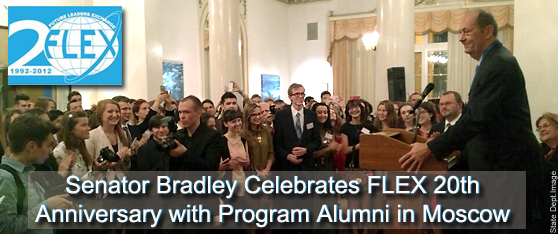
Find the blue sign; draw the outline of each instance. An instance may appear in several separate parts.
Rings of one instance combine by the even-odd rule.
[[[26,7],[10,6],[8,20],[9,25],[8,52],[8,85],[122,85],[122,7],[104,7],[100,6],[90,7]]]

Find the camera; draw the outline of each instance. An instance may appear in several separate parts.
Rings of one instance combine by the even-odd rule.
[[[272,105],[271,104],[270,109],[271,114],[275,115],[276,113],[276,109],[275,105]]]
[[[157,140],[157,148],[161,151],[169,151],[176,148],[178,146],[174,140],[174,138],[171,133],[164,142],[158,142]]]
[[[101,149],[99,157],[97,158],[97,162],[100,163],[102,163],[106,161],[113,162],[118,162],[120,159],[120,157],[114,152],[109,149],[109,147],[106,147]]]

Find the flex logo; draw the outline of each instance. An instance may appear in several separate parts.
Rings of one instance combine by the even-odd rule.
[[[122,85],[122,7],[18,7],[14,6],[9,8],[8,21],[9,25],[8,52],[9,65],[8,70],[8,85]]]

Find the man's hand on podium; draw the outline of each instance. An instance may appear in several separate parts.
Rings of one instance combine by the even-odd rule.
[[[415,144],[411,144],[412,148],[408,153],[402,156],[399,160],[401,164],[401,168],[404,169],[408,167],[407,171],[409,172],[414,171],[417,173],[421,170],[422,166],[429,158],[431,154],[431,152],[428,147],[427,144],[423,143],[413,143]]]

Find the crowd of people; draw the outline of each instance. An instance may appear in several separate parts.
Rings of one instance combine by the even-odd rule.
[[[69,94],[66,109],[62,111],[51,98],[38,98],[33,105],[26,94],[16,94],[13,107],[6,112],[0,134],[3,168],[9,167],[13,169],[0,170],[0,191],[7,195],[0,205],[0,218],[0,233],[18,233],[27,228],[27,216],[21,211],[48,202],[50,208],[67,208],[72,206],[63,194],[45,198],[44,190],[27,188],[28,202],[19,207],[17,180],[28,181],[24,173],[35,169],[54,172],[63,178],[73,175],[86,179],[96,179],[96,171],[103,171],[108,179],[122,178],[126,171],[223,171],[232,179],[243,183],[247,173],[255,173],[265,180],[274,171],[332,171],[359,170],[360,134],[369,134],[395,128],[418,132],[419,136],[430,139],[427,147],[437,156],[448,150],[439,147],[440,142],[464,143],[458,139],[448,138],[456,134],[442,134],[455,127],[461,132],[465,126],[481,126],[484,122],[475,122],[479,116],[495,119],[480,112],[485,106],[479,103],[482,87],[469,93],[471,107],[466,107],[460,94],[454,91],[445,92],[438,101],[423,102],[413,114],[412,105],[421,98],[419,93],[413,93],[406,102],[385,100],[378,103],[375,110],[372,104],[362,99],[345,100],[326,91],[321,93],[320,101],[307,97],[303,86],[295,83],[288,88],[289,106],[282,100],[264,99],[256,94],[249,97],[235,83],[232,92],[225,92],[218,102],[189,95],[181,100],[173,100],[167,92],[162,92],[152,101],[121,96],[100,101],[89,109],[84,111],[81,93],[74,91]],[[558,114],[544,113],[536,122],[546,162],[558,163]],[[267,196],[256,202],[243,201],[244,191],[238,189],[230,202],[241,207],[254,205],[270,207],[272,203]],[[422,146],[417,144],[402,162],[416,168],[415,163],[406,160],[420,160]],[[458,161],[452,170],[467,170],[476,167],[470,157]],[[458,124],[469,108],[471,114],[466,118],[467,124]],[[116,162],[109,158],[115,156],[120,159]],[[242,103],[238,102],[237,95],[242,96]],[[501,122],[491,123],[503,127]],[[482,100],[492,100],[486,95]]]

